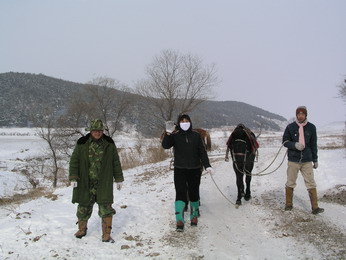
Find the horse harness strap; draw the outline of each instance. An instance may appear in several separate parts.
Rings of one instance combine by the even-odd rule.
[[[246,153],[234,153],[233,151],[233,155],[246,156]]]
[[[232,148],[232,153],[231,151],[233,162],[234,162],[237,169],[241,172],[243,172],[245,169],[246,157],[248,156],[246,156],[248,151],[246,149],[245,153],[235,153],[233,149]],[[244,162],[242,171],[238,169],[237,161],[235,156],[243,156],[244,158],[243,162]],[[234,141],[245,143],[247,146],[247,142],[245,140],[241,139],[235,139]]]
[[[235,155],[240,156],[244,156],[244,163],[246,160],[246,155],[248,151],[246,149],[245,153],[236,153],[235,154],[234,149],[232,149],[233,161],[236,162],[236,160]],[[235,139],[234,141],[242,142],[246,144],[247,144],[245,140],[241,139]]]
[[[246,143],[246,141],[242,139],[236,139],[233,141],[239,141],[245,143]]]

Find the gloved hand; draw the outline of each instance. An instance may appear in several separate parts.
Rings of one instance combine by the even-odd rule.
[[[77,181],[71,181],[70,183],[73,188],[76,188],[78,185]]]
[[[225,157],[225,161],[228,162],[229,162],[229,157]]]
[[[214,170],[210,167],[206,168],[206,170],[209,174],[213,175],[214,174]]]
[[[167,129],[165,129],[167,133],[172,133],[175,129],[175,125],[173,121],[166,121],[165,124],[165,128]]]
[[[304,150],[305,146],[302,144],[298,142],[295,143],[295,148],[300,151]]]
[[[121,191],[119,190],[121,190],[123,186],[123,182],[117,182],[116,185],[117,190]]]
[[[318,168],[318,162],[314,162],[313,164],[313,168],[316,169]]]

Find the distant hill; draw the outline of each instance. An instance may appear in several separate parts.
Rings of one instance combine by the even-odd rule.
[[[46,76],[42,74],[35,75],[35,74],[9,72],[0,74],[0,87],[1,91],[0,98],[0,108],[3,113],[0,114],[0,126],[15,126],[22,127],[30,125],[30,117],[33,113],[37,115],[42,115],[47,108],[52,109],[54,113],[62,113],[72,93],[78,91],[84,85]]]
[[[25,127],[30,126],[31,122],[30,116],[34,114],[39,118],[48,108],[56,114],[63,114],[70,99],[75,93],[81,91],[86,85],[46,76],[42,74],[34,74],[9,72],[0,74],[0,108],[2,112],[0,115],[0,127],[8,127],[12,126],[21,127]],[[258,128],[260,124],[264,129],[280,130],[287,120],[281,116],[247,104],[242,102],[232,101],[206,101],[199,106],[195,111],[191,112],[194,126],[206,128],[216,128],[224,126],[233,126],[242,123],[251,128]],[[156,120],[150,113],[146,113],[146,109],[148,102],[144,97],[138,97],[136,94],[136,101],[131,110],[127,112],[127,117],[128,123],[136,125],[137,129],[141,132],[147,134],[152,133],[148,129],[148,120]]]
[[[206,101],[200,105],[198,110],[191,113],[194,118],[198,120],[199,124],[203,125],[204,127],[209,128],[225,126],[233,126],[242,123],[247,126],[251,128],[257,128],[261,127],[264,129],[280,130],[284,124],[285,126],[287,121],[284,117],[279,115],[269,112],[259,108],[242,102],[232,101]]]

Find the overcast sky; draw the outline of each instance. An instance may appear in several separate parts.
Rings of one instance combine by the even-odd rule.
[[[337,87],[346,77],[346,0],[340,0],[255,0],[251,1],[217,0],[212,1],[200,0],[122,0],[55,0],[1,0],[0,5],[0,73],[9,71],[42,74],[71,81],[85,83],[98,76],[106,76],[117,79],[132,88],[138,80],[146,78],[145,69],[162,50],[171,49],[185,54],[189,53],[197,55],[202,58],[205,64],[215,63],[221,84],[215,91],[217,96],[216,100],[231,100],[244,102],[283,116],[288,119],[293,117],[297,106],[306,105],[308,109],[308,119],[319,127],[334,121],[346,121],[346,104],[338,97]]]

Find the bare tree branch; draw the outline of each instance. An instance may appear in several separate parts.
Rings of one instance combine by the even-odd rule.
[[[150,103],[155,109],[161,120],[166,121],[171,120],[180,113],[189,112],[195,109],[200,103],[213,98],[212,90],[218,83],[216,72],[215,65],[205,66],[200,58],[191,54],[183,55],[176,51],[169,50],[165,50],[155,57],[153,61],[147,68],[147,79],[144,80],[137,84],[137,93],[150,99]]]
[[[41,126],[37,131],[38,136],[44,140],[45,140],[48,145],[51,158],[53,162],[52,172],[53,174],[53,187],[55,188],[57,187],[58,175],[59,168],[58,161],[59,160],[58,155],[59,151],[58,150],[58,137],[54,124],[55,120],[52,115],[44,117],[44,121]]]
[[[345,77],[344,82],[337,86],[338,90],[338,95],[345,103],[346,101],[346,79]]]
[[[116,131],[120,130],[127,110],[133,101],[133,98],[128,93],[132,92],[125,85],[114,79],[106,77],[98,77],[91,80],[88,84],[86,90],[87,94],[85,92],[82,99],[84,111],[89,122],[92,119],[99,118],[102,120],[106,128],[106,132],[109,136],[113,137]]]

